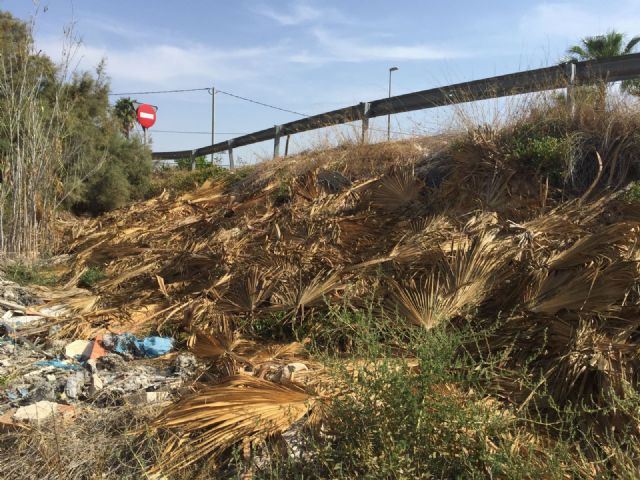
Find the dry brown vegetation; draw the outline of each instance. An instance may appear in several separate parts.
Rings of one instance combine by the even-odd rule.
[[[227,475],[285,476],[308,475],[347,477],[358,474],[397,478],[439,476],[584,478],[633,477],[639,461],[640,299],[638,288],[640,214],[627,195],[638,175],[640,115],[627,107],[602,113],[582,104],[574,119],[558,106],[536,108],[499,131],[484,126],[457,137],[342,147],[264,163],[246,178],[231,184],[209,183],[176,199],[168,194],[77,225],[68,232],[69,251],[74,256],[67,283],[73,286],[86,269],[100,267],[106,274],[90,298],[76,298],[77,314],[61,320],[58,335],[89,338],[106,329],[171,332],[212,366],[192,392],[162,412],[150,426],[164,450],[146,466],[155,474],[198,476],[208,468],[229,468]],[[419,422],[403,434],[420,440],[393,468],[381,461],[397,439],[369,446],[338,460],[335,445],[350,448],[340,437],[363,440],[353,432],[365,411],[383,423],[415,400],[422,416],[433,405],[430,427]],[[334,446],[331,452],[307,442],[308,456],[287,456],[292,447],[282,436],[303,422],[313,427],[311,438]],[[438,342],[455,337],[449,357],[437,358]],[[437,451],[432,462],[421,449],[430,444]],[[366,325],[352,319],[366,311]],[[293,363],[303,363],[308,369],[288,369]],[[408,415],[398,425],[412,425]]]

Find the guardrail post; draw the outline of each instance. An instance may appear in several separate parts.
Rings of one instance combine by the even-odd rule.
[[[289,133],[286,137],[285,148],[284,157],[287,157],[288,155],[289,149],[290,135]]]
[[[572,119],[575,115],[575,95],[576,73],[576,64],[572,62],[565,64],[567,80],[568,81],[567,85],[566,92],[567,107]]]
[[[360,105],[361,110],[362,128],[362,134],[361,143],[367,143],[368,139],[369,122],[370,104],[369,102],[361,102]]]
[[[233,143],[232,139],[227,141],[228,147],[229,167],[230,170],[233,171],[235,167],[234,168],[233,148]]]
[[[281,135],[282,125],[275,125],[274,128],[275,131],[274,136],[274,148],[273,157],[274,159],[278,157],[279,157],[280,143],[280,139]]]
[[[196,167],[196,162],[195,151],[197,150],[193,149],[195,150],[191,150],[190,160],[191,162],[191,170],[194,171],[195,171]]]

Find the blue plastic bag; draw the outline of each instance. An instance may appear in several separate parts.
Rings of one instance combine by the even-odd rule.
[[[169,337],[151,336],[140,339],[129,333],[124,333],[116,336],[113,350],[117,353],[121,354],[130,353],[137,357],[143,357],[154,358],[165,354],[171,351],[174,345],[174,339]]]

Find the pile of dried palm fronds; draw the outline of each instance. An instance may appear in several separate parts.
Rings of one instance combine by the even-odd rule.
[[[178,468],[208,454],[216,456],[243,439],[254,442],[283,431],[315,409],[330,389],[320,366],[308,360],[301,345],[264,345],[237,335],[246,325],[261,321],[293,325],[310,322],[335,302],[358,310],[374,297],[379,315],[396,315],[419,327],[430,328],[443,322],[483,329],[502,317],[500,328],[475,352],[479,355],[503,353],[505,371],[529,364],[540,370],[553,399],[560,404],[585,400],[601,406],[630,389],[637,390],[640,377],[640,293],[638,289],[638,214],[622,205],[617,192],[566,201],[495,153],[487,139],[474,139],[484,148],[425,156],[423,147],[410,142],[377,146],[359,146],[269,163],[252,176],[235,185],[208,184],[177,199],[166,195],[78,225],[70,240],[70,252],[74,254],[71,283],[88,267],[103,267],[108,277],[94,289],[99,299],[89,312],[85,306],[68,319],[60,333],[90,336],[105,328],[146,329],[182,325],[196,333],[192,345],[197,354],[212,360],[221,383],[205,386],[168,409],[155,424],[180,433],[167,445],[168,464]],[[505,382],[495,389],[499,397],[530,404],[531,393]],[[618,410],[598,424],[602,429],[629,420]],[[288,364],[305,364],[297,380],[285,373]],[[435,181],[435,171],[446,173]]]

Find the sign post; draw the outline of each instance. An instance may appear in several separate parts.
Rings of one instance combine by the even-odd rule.
[[[149,104],[138,104],[136,109],[137,121],[141,126],[143,130],[143,135],[144,143],[146,146],[147,140],[147,129],[151,127],[155,124],[157,116],[156,114],[157,110],[157,107]]]

